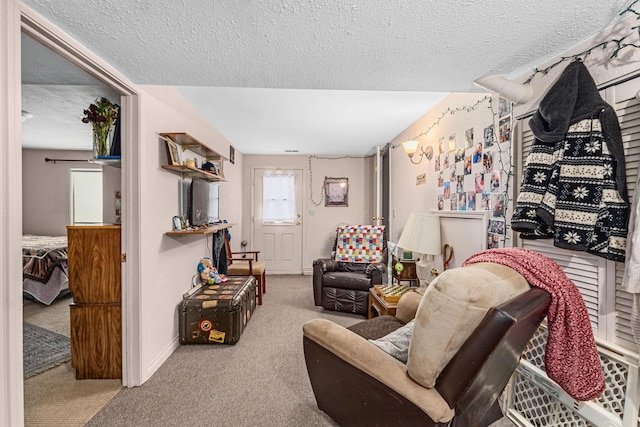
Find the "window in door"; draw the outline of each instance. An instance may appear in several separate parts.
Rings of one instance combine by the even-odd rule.
[[[295,179],[293,173],[274,173],[263,175],[263,201],[262,224],[270,224],[294,225],[296,217],[295,188]]]

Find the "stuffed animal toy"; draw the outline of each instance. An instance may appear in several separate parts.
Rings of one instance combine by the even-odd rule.
[[[207,257],[201,259],[198,265],[198,271],[200,275],[202,283],[211,285],[223,282],[217,270],[212,264],[209,258]]]

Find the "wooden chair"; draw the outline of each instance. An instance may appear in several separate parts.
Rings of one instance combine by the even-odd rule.
[[[227,266],[228,268],[227,275],[232,276],[254,276],[257,282],[257,286],[256,293],[259,305],[262,305],[263,294],[266,293],[266,263],[258,260],[258,255],[261,251],[248,251],[232,252],[230,248],[230,244],[225,232],[224,237],[224,242],[227,259]]]

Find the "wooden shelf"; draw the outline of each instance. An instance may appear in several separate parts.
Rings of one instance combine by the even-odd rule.
[[[229,228],[237,224],[229,223],[220,223],[218,224],[208,226],[210,227],[194,230],[173,231],[165,232],[166,235],[204,235],[213,233],[224,229]]]
[[[110,157],[99,158],[101,157],[91,159],[89,163],[100,164],[105,166],[109,166],[119,168],[121,167],[121,157],[119,156],[108,156]]]
[[[191,178],[194,177],[203,179],[214,182],[226,181],[222,176],[198,169],[194,167],[190,167],[185,165],[161,165],[162,168],[173,172],[179,174],[183,177],[187,177]]]
[[[184,132],[163,132],[159,133],[162,137],[167,138],[181,146],[183,151],[189,150],[204,157],[208,160],[216,160],[225,161],[229,158],[224,157],[195,138]]]

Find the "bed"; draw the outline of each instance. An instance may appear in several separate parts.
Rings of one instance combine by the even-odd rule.
[[[67,236],[43,236],[24,234],[22,241],[23,277],[23,292],[26,296],[49,306],[59,295],[65,295],[68,291],[67,244]]]

